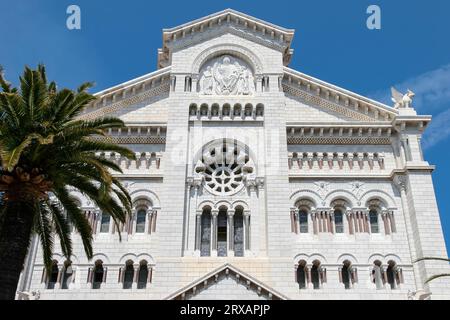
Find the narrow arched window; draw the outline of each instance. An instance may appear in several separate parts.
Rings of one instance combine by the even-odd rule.
[[[201,232],[200,251],[200,255],[203,256],[210,256],[211,242],[211,213],[209,208],[205,208],[201,216]]]
[[[147,214],[145,209],[140,209],[137,211],[136,220],[136,233],[144,233],[145,231],[146,216]]]
[[[66,261],[64,265],[64,270],[62,278],[61,289],[67,289],[69,288],[69,284],[72,282],[73,276],[73,269],[70,261]]]
[[[346,261],[345,261],[342,267],[341,271],[342,277],[342,281],[346,290],[351,288],[351,275],[350,266],[350,262]]]
[[[343,218],[343,214],[341,210],[335,210],[334,212],[334,216],[335,232],[338,233],[344,233],[344,227]]]
[[[94,268],[93,273],[93,277],[92,288],[95,289],[100,289],[101,285],[103,281],[104,275],[104,269],[103,264],[101,261],[97,261]]]
[[[308,213],[305,211],[303,210],[299,212],[299,217],[300,233],[308,233]]]
[[[314,289],[320,289],[320,282],[321,284],[320,275],[320,269],[319,271],[320,266],[320,262],[315,262],[317,263],[314,263],[311,269],[311,280]]]
[[[123,289],[131,289],[132,287],[134,275],[134,270],[133,263],[130,259],[129,261],[127,261],[124,273]]]
[[[299,289],[305,289],[307,284],[307,273],[306,262],[302,260],[301,262],[300,260],[297,270],[297,281],[299,285]]]
[[[396,289],[398,280],[396,269],[396,265],[394,261],[389,261],[388,266],[386,270],[386,275],[387,281],[391,289]]]
[[[142,289],[146,288],[149,273],[148,268],[148,264],[146,260],[140,262],[140,264],[138,274],[138,280],[137,287],[138,289]]]
[[[227,256],[227,209],[225,208],[221,208],[218,215],[217,220],[217,255],[220,256]]]
[[[111,218],[109,214],[107,213],[102,213],[101,221],[100,232],[103,233],[108,233],[110,228],[110,220]]]
[[[58,266],[56,259],[52,264],[51,271],[48,282],[47,287],[47,289],[54,289],[56,284],[58,280],[59,269]]]
[[[239,207],[236,210],[234,217],[234,252],[235,256],[240,257],[244,256],[244,230],[243,213],[243,209]]]
[[[369,218],[370,224],[371,233],[379,233],[379,227],[378,214],[376,210],[370,210],[369,214]]]

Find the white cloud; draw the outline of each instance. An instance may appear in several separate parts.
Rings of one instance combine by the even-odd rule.
[[[424,149],[429,148],[448,137],[450,134],[450,127],[448,124],[450,120],[450,64],[449,64],[409,79],[398,84],[394,85],[397,89],[404,93],[407,89],[411,89],[416,95],[413,100],[413,107],[421,114],[429,114],[433,115],[433,120],[425,132],[423,139],[423,145]],[[387,89],[373,93],[369,96],[376,100],[392,105],[390,98],[390,89]]]

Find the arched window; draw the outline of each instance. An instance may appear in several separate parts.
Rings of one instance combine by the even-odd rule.
[[[104,275],[105,269],[104,271],[103,263],[101,260],[97,260],[94,267],[93,271],[92,288],[95,289],[100,289],[101,285],[104,280]]]
[[[344,285],[345,289],[350,289],[353,281],[352,282],[351,264],[347,259],[346,262],[345,260],[341,269],[341,276],[342,282]]]
[[[62,277],[61,289],[67,289],[69,288],[69,284],[72,282],[73,278],[73,270],[72,266],[71,261],[67,260],[64,264],[64,271]]]
[[[332,209],[333,207],[333,213],[331,221],[333,226],[331,227],[332,231],[333,232],[337,234],[339,233],[343,233],[345,232],[344,225],[344,212],[346,212],[351,205],[344,199],[335,199],[331,204]],[[349,218],[347,219],[348,223],[348,227],[347,227],[350,234],[353,234],[354,229],[353,226],[352,222]]]
[[[321,274],[323,271],[321,270],[320,261],[316,260],[313,262],[313,266],[311,268],[311,280],[314,289],[320,289],[321,284],[322,280]]]
[[[302,210],[300,211],[299,212],[299,219],[300,233],[308,233],[308,213],[306,210]]]
[[[395,262],[391,260],[388,262],[388,266],[386,270],[386,275],[387,281],[390,286],[391,289],[396,289],[403,281],[403,277],[401,268],[399,268]]]
[[[109,214],[104,212],[102,214],[101,220],[100,233],[108,233],[110,228],[110,220],[111,218]]]
[[[219,208],[219,213],[217,219],[217,255],[220,256],[227,256],[227,208],[223,207]]]
[[[56,284],[58,280],[58,276],[59,272],[58,264],[56,260],[55,259],[52,263],[51,272],[49,276],[48,282],[47,285],[47,289],[54,289]]]
[[[379,229],[378,212],[375,210],[373,209],[369,211],[369,217],[370,227],[371,233],[379,233]]]
[[[297,281],[299,285],[299,289],[305,289],[307,286],[307,272],[306,261],[302,260],[301,260],[298,265],[297,272]]]
[[[144,233],[145,231],[146,217],[147,213],[145,209],[142,208],[138,210],[136,216],[136,233]]]
[[[334,216],[335,232],[338,233],[344,233],[343,212],[339,209],[338,209],[334,211]]]
[[[126,263],[126,264],[124,272],[123,289],[131,289],[132,287],[134,276],[134,272],[133,261],[129,260]]]
[[[235,256],[240,257],[244,256],[244,227],[243,212],[243,208],[241,207],[237,207],[236,210],[234,217],[234,254]]]
[[[201,217],[201,232],[200,251],[200,255],[203,256],[210,256],[211,254],[211,210],[209,207],[205,207],[207,208],[204,208]]]
[[[149,274],[148,265],[147,261],[144,260],[140,262],[138,274],[138,280],[137,287],[138,289],[142,289],[146,288],[146,285],[149,279]]]
[[[377,259],[374,263],[372,271],[372,281],[375,285],[377,289],[383,289],[384,287],[384,278],[382,266],[381,262],[378,260]]]
[[[295,210],[291,211],[291,218],[292,228],[293,232],[298,233],[308,233],[309,229],[308,224],[309,224],[309,220],[308,216],[314,206],[314,203],[308,199],[299,199],[295,204]]]

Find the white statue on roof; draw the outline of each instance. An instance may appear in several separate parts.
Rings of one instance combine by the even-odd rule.
[[[411,108],[412,103],[412,99],[415,95],[415,93],[408,89],[406,94],[401,93],[393,87],[391,87],[392,98],[390,99],[395,103],[394,107],[395,109],[402,108]]]

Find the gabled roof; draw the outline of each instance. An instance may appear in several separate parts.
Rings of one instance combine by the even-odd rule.
[[[248,289],[253,289],[260,295],[266,295],[269,299],[280,300],[287,300],[287,297],[266,285],[244,272],[235,267],[227,263],[200,278],[192,282],[188,285],[168,296],[163,300],[174,300],[185,299],[186,295],[190,294],[195,295],[197,289],[207,287],[210,283],[218,280],[219,276],[223,275],[228,276],[233,275],[242,285],[246,285]]]
[[[187,36],[208,31],[212,28],[217,26],[228,25],[238,26],[240,28],[246,29],[251,32],[258,33],[275,41],[282,43],[284,48],[284,64],[288,64],[293,53],[293,51],[290,46],[295,31],[292,29],[287,29],[245,14],[231,9],[224,10],[192,21],[173,28],[163,29],[163,44],[162,48],[158,50],[158,68],[167,67],[170,63],[170,59],[171,53],[170,48],[170,44]]]

